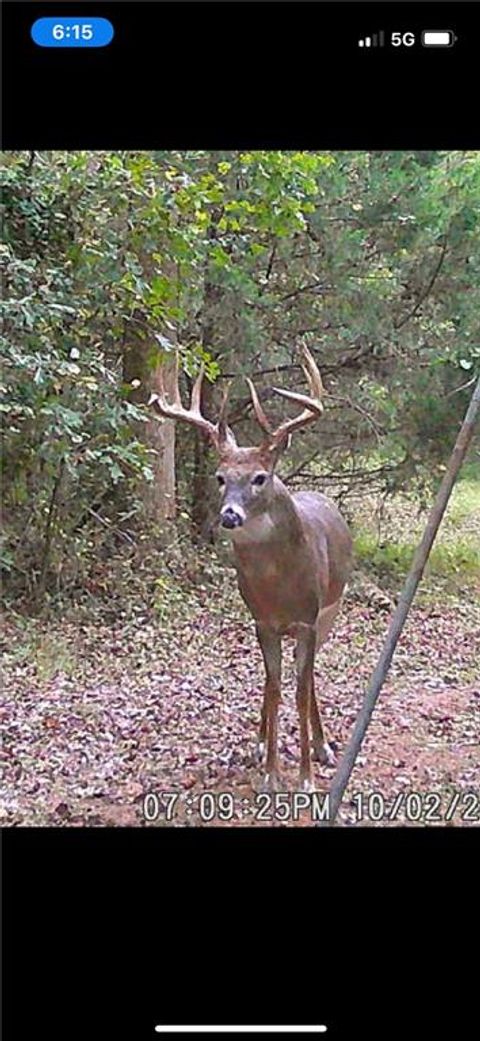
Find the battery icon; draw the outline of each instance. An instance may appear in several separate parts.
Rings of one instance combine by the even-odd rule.
[[[423,31],[422,34],[421,39],[423,47],[452,47],[457,38],[452,31]]]

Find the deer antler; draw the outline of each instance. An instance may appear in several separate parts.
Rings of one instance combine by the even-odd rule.
[[[247,384],[248,384],[252,400],[254,410],[257,421],[260,426],[268,435],[272,435],[273,432],[270,424],[260,403],[254,384],[250,378],[246,377]]]
[[[297,416],[286,420],[274,431],[264,412],[252,381],[247,379],[250,390],[254,410],[257,421],[261,427],[266,433],[271,446],[274,447],[286,440],[292,432],[318,419],[323,411],[323,404],[321,400],[325,393],[320,373],[312,356],[306,347],[302,345],[301,352],[303,358],[302,367],[306,376],[310,391],[310,396],[278,388],[272,388],[277,394],[294,401],[304,406],[304,410]]]
[[[186,410],[182,405],[177,381],[175,388],[175,403],[167,400],[163,377],[163,373],[159,373],[160,393],[151,395],[147,405],[153,405],[160,415],[166,418],[184,421],[199,428],[210,440],[216,449],[220,451],[228,444],[236,444],[232,431],[227,427],[225,418],[228,394],[228,385],[224,393],[218,424],[214,424],[205,418],[201,412],[201,392],[204,373],[204,366],[202,362],[199,373],[192,388],[190,408]]]

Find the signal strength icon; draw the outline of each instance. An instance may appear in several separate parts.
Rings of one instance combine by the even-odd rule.
[[[367,36],[358,40],[358,47],[364,48],[377,47],[377,46],[382,47],[385,45],[385,34],[383,30],[382,30],[377,33],[372,34],[372,36]]]

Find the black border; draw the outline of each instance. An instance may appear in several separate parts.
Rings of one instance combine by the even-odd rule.
[[[476,1001],[474,944],[478,922],[478,829],[167,829],[8,829],[3,833],[5,969],[5,1041],[29,1037],[152,1040],[157,1022],[327,1022],[328,1038],[468,1038]]]
[[[442,3],[434,12],[430,3],[287,3],[203,2],[73,3],[17,2],[6,0],[3,5],[4,43],[4,149],[295,148],[364,149],[432,149],[479,148],[480,132],[474,110],[478,89],[478,3]],[[96,50],[51,50],[35,46],[29,35],[33,20],[61,11],[67,15],[97,15],[110,18],[116,28],[112,45]],[[458,42],[447,52],[414,47],[410,50],[386,48],[366,54],[355,45],[358,37],[383,26],[386,33],[412,28],[417,33],[440,24],[457,32]]]

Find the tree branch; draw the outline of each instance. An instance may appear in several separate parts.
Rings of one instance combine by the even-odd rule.
[[[411,311],[393,325],[396,330],[401,329],[407,322],[417,314],[419,309],[430,294],[437,279],[443,264],[447,248],[447,240],[445,236],[443,242],[440,257],[435,267],[430,280]]]

